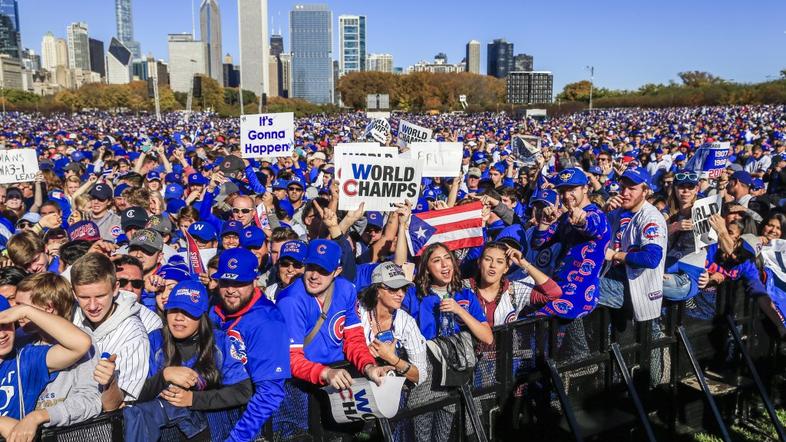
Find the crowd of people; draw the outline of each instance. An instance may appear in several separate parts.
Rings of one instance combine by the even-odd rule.
[[[11,441],[31,440],[41,426],[68,426],[122,408],[127,440],[158,440],[163,426],[174,424],[189,437],[205,429],[204,411],[246,407],[227,440],[253,440],[268,420],[276,431],[291,431],[287,410],[304,409],[304,393],[286,380],[293,378],[308,384],[346,389],[360,376],[380,385],[392,374],[405,378],[409,402],[417,403],[419,390],[437,390],[446,383],[430,349],[432,343],[452,338],[469,353],[494,355],[494,326],[530,317],[556,316],[575,356],[585,353],[579,320],[603,304],[621,320],[652,321],[655,334],[665,302],[685,302],[691,315],[711,317],[717,287],[738,279],[782,331],[782,308],[768,287],[786,278],[786,267],[768,264],[766,250],[785,251],[786,223],[786,109],[782,105],[641,110],[600,110],[539,121],[498,114],[393,116],[389,145],[397,145],[396,129],[399,118],[432,129],[434,140],[464,143],[462,166],[456,178],[423,178],[418,204],[401,203],[391,212],[340,211],[333,152],[339,143],[362,141],[368,120],[363,113],[297,118],[292,156],[276,158],[241,158],[238,121],[209,114],[166,114],[160,122],[147,116],[90,113],[67,115],[3,114],[0,141],[4,149],[35,148],[40,171],[33,181],[0,185],[0,396],[0,435]],[[481,202],[484,245],[457,250],[437,241],[414,257],[406,244],[410,223],[418,213]],[[718,240],[707,247],[696,246],[692,208],[697,199],[716,195],[721,207],[709,220]],[[688,162],[700,146],[713,141],[731,142],[727,166],[711,178]],[[541,149],[537,155],[517,156],[510,142],[519,133],[538,137]],[[422,425],[433,438],[448,438],[443,417]],[[684,258],[700,254],[699,269],[684,265]]]

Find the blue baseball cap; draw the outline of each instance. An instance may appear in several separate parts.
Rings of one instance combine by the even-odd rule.
[[[305,265],[315,265],[331,273],[335,271],[340,265],[342,253],[341,248],[333,241],[322,239],[312,240],[308,245],[307,255],[304,261]]]
[[[229,280],[250,283],[256,279],[258,263],[257,257],[250,251],[241,247],[226,250],[219,255],[218,270],[210,276],[214,279],[223,280]]]
[[[764,188],[764,183],[762,179],[758,178],[754,178],[752,181],[751,189],[754,190],[760,190]]]
[[[305,188],[303,183],[301,179],[299,177],[295,176],[288,182],[288,186],[295,185],[296,185],[302,188],[300,189],[304,189]]]
[[[366,212],[367,225],[382,228],[384,225],[384,220],[383,216],[381,212],[374,211]]]
[[[172,280],[180,282],[190,280],[192,279],[190,274],[185,266],[181,265],[165,264],[156,271],[156,275],[161,277],[167,280]]]
[[[429,207],[428,200],[422,197],[417,200],[416,205],[412,208],[412,213],[418,213],[425,212],[429,210]]]
[[[165,183],[177,183],[179,184],[182,180],[182,174],[177,172],[171,172],[166,174],[164,179]]]
[[[633,183],[634,185],[643,184],[647,185],[647,187],[652,187],[650,175],[643,168],[637,167],[639,168],[628,168],[622,175],[620,180],[621,184],[623,179]]]
[[[184,189],[180,184],[176,183],[171,183],[166,186],[165,191],[165,196],[164,194],[166,200],[173,199],[179,199],[183,197],[184,193]]]
[[[747,171],[742,170],[734,172],[731,176],[730,179],[739,181],[741,183],[751,187],[753,186],[753,179],[751,175]]]
[[[557,200],[557,192],[553,190],[549,189],[542,189],[537,191],[533,197],[531,203],[539,202],[543,202],[549,205],[556,206]]]
[[[291,240],[282,244],[279,254],[279,261],[285,258],[289,258],[297,262],[302,262],[306,261],[308,245],[304,241],[298,240]]]
[[[11,308],[11,306],[9,302],[5,296],[0,296],[0,312],[7,310]]]
[[[597,175],[603,175],[603,171],[602,170],[599,166],[593,165],[594,166],[590,166],[588,171],[590,174]]]
[[[191,185],[207,185],[209,181],[206,177],[199,173],[193,173],[188,176],[188,184]]]
[[[222,237],[227,234],[233,233],[240,237],[243,231],[243,224],[239,221],[234,220],[230,220],[225,222],[222,228],[220,235]]]
[[[677,162],[684,161],[686,158],[684,154],[679,154],[674,158],[674,162]]]
[[[573,187],[587,185],[589,180],[583,170],[574,167],[566,169],[558,173],[554,179],[554,184],[556,188],[567,187]]]
[[[179,212],[182,208],[186,206],[186,202],[181,199],[169,199],[166,203],[166,212],[172,214]]]
[[[247,248],[258,248],[263,246],[266,240],[266,236],[264,232],[258,227],[253,225],[245,228],[242,233],[240,237],[240,243],[242,247]]]
[[[155,171],[152,171],[147,173],[146,178],[149,181],[155,180],[159,180],[160,182],[161,178],[160,173]]]
[[[426,200],[432,200],[432,201],[437,199],[437,195],[435,191],[430,188],[428,188],[423,191],[422,197]]]
[[[275,190],[286,190],[288,186],[289,182],[288,180],[281,179],[277,179],[273,181],[272,185],[272,189]]]
[[[474,163],[488,162],[487,154],[484,152],[479,151],[472,154],[472,159],[470,160]]]
[[[209,302],[207,290],[199,281],[191,280],[184,280],[175,285],[172,290],[164,307],[167,312],[171,310],[178,309],[183,311],[194,318],[199,318],[209,310]]]
[[[212,241],[217,239],[217,233],[215,227],[211,224],[207,222],[200,221],[190,224],[188,229],[188,233],[192,236],[206,242],[207,241]]]
[[[122,196],[122,192],[130,187],[128,184],[124,183],[120,183],[114,188],[113,193],[114,198],[118,198]]]

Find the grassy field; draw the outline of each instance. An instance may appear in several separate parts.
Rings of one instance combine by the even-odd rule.
[[[762,417],[750,423],[750,426],[741,426],[735,425],[730,428],[731,436],[734,441],[743,442],[753,442],[774,441],[778,440],[774,427],[766,417]],[[722,442],[722,438],[706,433],[698,433],[692,438],[696,442]],[[786,425],[786,409],[778,409],[776,412],[782,425]],[[750,429],[755,428],[755,430]]]

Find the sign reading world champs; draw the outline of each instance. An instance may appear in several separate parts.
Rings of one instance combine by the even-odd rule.
[[[422,172],[422,165],[415,160],[400,158],[384,158],[364,156],[351,156],[345,155],[338,158],[337,167],[340,172],[339,183],[339,210],[356,210],[363,201],[366,211],[395,211],[395,203],[402,203],[407,200],[415,207],[419,195]]]
[[[292,155],[294,135],[294,113],[279,113],[244,115],[240,117],[241,141],[241,150],[243,158],[272,157],[286,157]]]

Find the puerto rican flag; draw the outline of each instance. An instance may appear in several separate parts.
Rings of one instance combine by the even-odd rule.
[[[439,242],[443,243],[451,250],[479,246],[484,244],[483,222],[481,217],[482,203],[478,201],[473,203],[440,210],[435,210],[412,215],[407,237],[410,253],[415,256],[419,256],[429,244]]]

